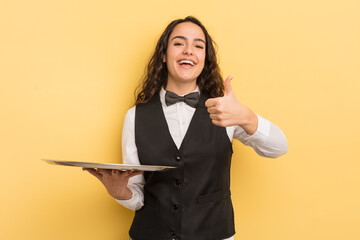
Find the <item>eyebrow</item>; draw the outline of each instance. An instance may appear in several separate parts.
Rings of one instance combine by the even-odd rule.
[[[171,41],[177,38],[179,38],[185,40],[189,40],[184,36],[176,36],[172,38]],[[199,38],[195,38],[194,41],[200,41],[204,43],[205,45],[206,43],[203,39]]]

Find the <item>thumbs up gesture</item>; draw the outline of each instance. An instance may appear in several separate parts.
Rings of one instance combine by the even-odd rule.
[[[256,114],[247,107],[241,104],[236,97],[232,89],[231,84],[232,77],[230,76],[224,81],[225,93],[223,97],[213,98],[208,99],[205,104],[212,120],[213,124],[219,126],[224,127],[237,125],[241,127],[245,130],[247,134],[251,135],[255,133],[257,129],[258,121]]]

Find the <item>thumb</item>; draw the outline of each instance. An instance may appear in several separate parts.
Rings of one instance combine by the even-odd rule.
[[[225,81],[224,84],[225,91],[225,95],[228,95],[232,92],[231,81],[233,77],[232,76],[228,76]]]
[[[142,171],[134,171],[130,173],[129,178],[134,176],[139,175],[145,173]]]

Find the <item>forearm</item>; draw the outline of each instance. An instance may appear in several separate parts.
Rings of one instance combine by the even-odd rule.
[[[265,119],[258,115],[256,115],[258,119],[258,125],[257,129],[254,134],[250,135],[243,128],[239,126],[235,126],[233,138],[241,141],[244,145],[251,146],[255,150],[258,155],[265,157],[271,158],[275,158],[280,156],[286,153],[288,149],[287,141],[285,136],[281,129],[271,122]]]

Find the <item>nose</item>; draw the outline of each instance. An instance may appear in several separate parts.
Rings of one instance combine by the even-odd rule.
[[[191,45],[187,44],[184,49],[183,53],[186,55],[192,55],[193,54],[193,50]]]

